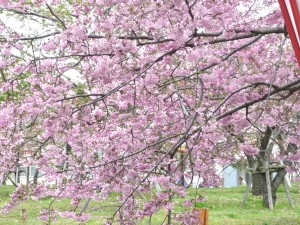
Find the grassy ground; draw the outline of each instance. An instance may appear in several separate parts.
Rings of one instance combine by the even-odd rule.
[[[281,186],[277,195],[277,203],[274,211],[262,208],[262,201],[261,197],[255,197],[250,194],[247,201],[245,209],[240,207],[245,187],[231,188],[204,188],[198,189],[198,193],[206,197],[207,201],[202,206],[209,209],[209,225],[224,225],[228,224],[233,225],[300,225],[300,202],[299,183],[291,189],[291,193],[296,208],[291,210],[286,199],[284,190]],[[34,225],[45,224],[37,218],[39,211],[44,208],[48,208],[49,204],[53,199],[48,198],[38,201],[29,201],[22,204],[8,214],[0,214],[0,225],[8,225],[21,224],[21,208],[27,208],[27,219],[26,224],[30,224]],[[84,224],[90,225],[99,224],[103,224],[104,219],[112,215],[117,203],[116,199],[117,195],[113,193],[107,201],[103,202],[91,202],[87,211],[92,213],[92,218]],[[9,186],[0,186],[0,206],[2,206],[9,200],[9,194],[13,191],[13,187]],[[53,206],[59,209],[71,209],[68,200],[61,200],[55,202]],[[157,225],[161,224],[164,214],[163,210],[152,217],[152,224]],[[71,220],[60,218],[55,224],[61,225],[66,224],[79,224]],[[184,210],[181,199],[176,199],[177,205],[175,208],[175,213]],[[190,189],[188,197],[195,197],[195,189]],[[148,224],[147,219],[137,224]]]

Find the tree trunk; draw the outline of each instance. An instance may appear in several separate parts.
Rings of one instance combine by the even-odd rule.
[[[286,174],[287,173],[285,169],[280,169],[277,173],[275,177],[271,183],[271,188],[272,194],[273,204],[275,207],[276,199],[276,193],[281,183],[284,182],[284,178]],[[264,179],[263,182],[265,183],[261,184],[261,185],[263,197],[263,205],[268,208],[269,208],[268,194],[267,189],[265,174],[263,174]]]
[[[7,180],[8,173],[4,173],[3,177],[2,178],[1,184],[0,185],[6,185],[6,178]]]
[[[30,168],[31,167],[27,166],[25,171],[26,173],[26,184],[28,188],[29,182],[30,172]]]
[[[261,134],[258,139],[257,144],[260,150],[259,153],[255,155],[255,159],[253,155],[247,155],[247,159],[249,166],[253,172],[252,175],[252,194],[255,196],[263,195],[263,205],[268,208],[270,207],[268,196],[268,187],[266,177],[266,171],[271,178],[271,174],[268,168],[270,168],[264,164],[269,164],[272,151],[275,142],[271,140],[271,136],[274,140],[279,139],[278,143],[283,150],[285,148],[281,144],[282,137],[280,129],[275,127],[273,128],[267,127],[266,131]],[[273,204],[272,206],[274,207],[276,202],[276,193],[279,186],[284,180],[284,178],[287,172],[284,168],[280,168],[277,173],[274,179],[270,179],[270,185],[271,193]],[[287,150],[289,152],[295,151],[296,147],[289,143]],[[264,168],[264,170],[261,169]]]
[[[180,154],[180,158],[179,162],[181,163],[180,167],[181,175],[180,180],[180,184],[181,186],[185,186],[184,170],[185,169],[184,160],[184,153],[181,152]]]
[[[265,158],[265,150],[266,150],[270,139],[272,134],[272,130],[268,126],[267,129],[264,133],[264,135],[259,137],[258,141],[257,145],[258,144],[260,150],[259,155],[256,156],[258,165],[257,166],[257,167],[261,167],[264,166],[263,161],[261,161]],[[259,173],[261,172],[257,171],[258,173],[253,174],[253,183],[252,194],[255,196],[262,195],[263,193],[263,186],[266,185],[266,179],[265,174]],[[249,165],[253,168],[254,166],[254,160],[253,156],[249,157],[247,157]],[[260,157],[262,160],[259,160]]]
[[[38,178],[39,170],[36,166],[35,174],[34,172],[33,182],[36,187],[38,180]]]
[[[265,180],[265,176],[264,175],[260,173],[253,174],[253,180],[252,193],[254,196],[258,196],[262,194],[263,192],[262,190],[263,180]]]
[[[20,178],[19,173],[20,175],[19,168],[18,166],[17,166],[15,174],[15,183],[18,184],[20,183]]]

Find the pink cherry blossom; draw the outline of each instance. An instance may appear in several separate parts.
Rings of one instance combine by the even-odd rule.
[[[201,177],[203,186],[221,186],[221,173],[216,169],[246,157],[257,159],[259,151],[265,151],[259,145],[261,139],[269,134],[269,146],[275,145],[271,159],[281,161],[287,165],[286,172],[299,170],[299,93],[300,87],[299,70],[277,1],[180,1],[118,0],[77,1],[73,2],[57,0],[0,1],[1,12],[0,91],[0,180],[9,173],[13,175],[20,166],[36,166],[39,178],[23,186],[18,183],[9,203],[2,208],[5,213],[30,197],[34,200],[51,196],[54,200],[71,199],[71,207],[78,206],[74,212],[58,210],[55,204],[40,213],[40,218],[46,221],[67,217],[83,223],[92,217],[82,205],[85,201],[89,210],[89,200],[99,201],[110,198],[110,193],[118,193],[117,206],[114,213],[107,216],[107,223],[134,224],[166,207],[173,217],[167,221],[168,225],[174,220],[187,224],[197,224],[198,213],[190,208],[193,200],[177,181],[183,176],[189,181],[196,175]],[[175,196],[184,199],[187,210],[179,214],[173,214]],[[185,157],[183,169],[180,156]],[[151,192],[151,198],[142,197]],[[9,19],[19,22],[15,25]]]

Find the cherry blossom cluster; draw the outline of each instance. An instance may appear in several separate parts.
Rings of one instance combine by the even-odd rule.
[[[90,0],[86,1],[44,0],[25,1],[0,1],[1,14],[0,21],[0,147],[0,180],[15,173],[18,167],[35,165],[38,170],[35,177],[13,193],[11,203],[5,207],[5,211],[29,197],[36,200],[48,196],[58,199],[69,198],[74,211],[58,212],[53,205],[50,211],[41,214],[42,219],[49,221],[59,216],[86,222],[89,217],[89,199],[100,201],[109,198],[111,193],[118,193],[118,205],[113,215],[108,215],[107,223],[131,224],[151,216],[164,208],[168,209],[165,223],[171,224],[171,220],[178,220],[185,224],[194,224],[197,217],[187,204],[186,213],[173,215],[174,197],[186,198],[186,189],[177,181],[184,177],[190,186],[193,176],[201,177],[203,186],[219,186],[221,179],[217,168],[248,155],[257,155],[259,151],[256,144],[257,134],[269,128],[280,130],[282,137],[279,147],[286,148],[294,144],[294,151],[277,151],[274,158],[291,162],[291,169],[298,170],[299,156],[299,105],[300,74],[278,5],[277,1],[195,0],[152,1],[148,0]],[[178,152],[183,145],[184,151]]]

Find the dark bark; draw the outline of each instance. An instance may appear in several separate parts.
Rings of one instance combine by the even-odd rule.
[[[284,178],[287,173],[288,172],[284,169],[280,169],[277,173],[275,177],[272,182],[272,185],[273,183],[275,189],[277,190],[280,185],[283,181]]]
[[[296,144],[292,143],[289,143],[287,148],[287,152],[295,154],[296,153],[298,149]]]
[[[2,178],[1,186],[2,185],[6,185],[6,180],[8,175],[6,174],[8,173],[5,173]]]
[[[253,178],[252,193],[254,196],[258,196],[262,194],[263,193],[262,188],[261,188],[264,183],[265,177],[264,175],[260,173],[255,173],[257,174],[253,174]]]
[[[248,162],[250,168],[254,168],[255,162],[254,157],[251,155],[246,155]]]
[[[180,167],[181,172],[180,183],[181,186],[185,186],[184,169],[185,171],[184,158],[184,153],[180,153],[180,158],[181,166],[180,164],[181,169]]]
[[[172,212],[172,210],[168,209],[167,214],[167,224],[170,225],[171,225],[171,221],[172,217],[171,218]],[[170,188],[169,190],[169,201],[171,204],[172,200],[172,193]],[[171,173],[171,163],[169,163],[168,166],[168,175],[172,174]],[[173,156],[170,156],[171,161],[173,158]]]
[[[29,183],[30,169],[30,168],[28,165],[26,168],[26,172],[25,170],[26,174],[26,184],[28,187]]]
[[[258,173],[254,173],[256,174],[253,174],[253,181],[252,194],[256,196],[260,195],[264,193],[263,187],[266,185],[266,181],[265,174]],[[264,159],[266,150],[272,134],[272,131],[270,127],[267,127],[267,129],[264,134],[264,135],[261,139],[260,145],[259,148],[260,149],[259,156],[256,156],[256,158],[260,157],[260,158]],[[249,165],[254,165],[254,161],[247,157]],[[257,160],[258,162],[258,167],[260,167],[264,166],[261,161],[262,160]]]
[[[256,185],[253,185],[252,190],[252,194],[255,196],[263,195],[263,203],[265,207],[269,208],[268,194],[266,180],[266,174],[264,173],[255,173],[257,174],[253,174],[253,184],[255,181]],[[287,173],[285,169],[280,169],[277,173],[275,177],[271,182],[271,187],[273,203],[275,206],[276,200],[276,193],[280,185],[284,180],[284,178],[286,174]]]
[[[278,139],[277,144],[279,145],[281,153],[285,153],[286,154],[297,151],[297,146],[291,143],[289,143],[287,148],[284,151],[283,141],[283,137],[281,131],[276,127],[271,128],[269,126],[258,141],[259,150],[260,148],[259,154],[255,155],[255,159],[253,156],[247,156],[247,160],[249,165],[253,172],[252,177],[253,186],[252,184],[252,194],[256,196],[261,195],[263,196],[263,205],[268,208],[270,207],[268,197],[268,191],[266,175],[266,171],[269,171],[269,168],[265,168],[265,164],[267,163],[267,166],[270,162],[270,157],[272,153],[273,146],[274,144],[273,139]],[[271,164],[272,170],[271,168],[270,177],[271,177],[272,172],[277,172],[277,173],[273,180],[271,178],[271,192],[273,203],[273,208],[276,202],[276,193],[279,187],[284,181],[285,176],[287,173],[283,165],[279,167],[279,163],[277,164]],[[286,159],[284,162],[285,165],[289,165],[289,163]]]
[[[271,183],[272,197],[273,201],[273,205],[275,205],[276,201],[276,193],[281,183],[282,184],[284,182],[284,178],[286,174],[287,173],[285,169],[280,169],[277,173],[275,177],[272,181]],[[266,183],[265,174],[264,175],[264,184],[262,184],[263,194],[263,203],[265,207],[269,208],[268,196]]]
[[[18,186],[12,178],[11,179],[8,173],[6,176],[8,180],[9,179],[14,186],[17,187]]]
[[[265,156],[265,152],[267,148],[269,142],[272,134],[272,131],[270,127],[267,127],[267,130],[265,132],[263,138],[262,136],[261,142],[259,147],[260,151],[259,154],[263,159]],[[262,166],[264,165],[259,165]]]
[[[262,169],[260,168],[264,168],[264,164],[265,162],[269,162],[273,146],[273,143],[270,143],[273,131],[270,127],[268,127],[260,140],[259,147],[260,151],[258,155],[256,155],[257,168],[254,174],[253,175],[253,181],[252,194],[256,196],[261,195],[263,196],[263,205],[268,208],[270,207],[268,197],[268,191],[266,177],[266,173],[260,170]],[[285,169],[280,169],[277,174],[275,178],[271,181],[271,193],[273,202],[273,206],[275,205],[276,201],[276,193],[279,186],[283,181],[284,177],[286,173]],[[253,157],[247,157],[248,161],[250,167],[253,168],[255,164],[255,161]],[[272,177],[271,174],[270,172],[270,177]]]
[[[38,176],[39,172],[38,168],[36,168],[33,179],[33,182],[36,187],[37,184]]]

